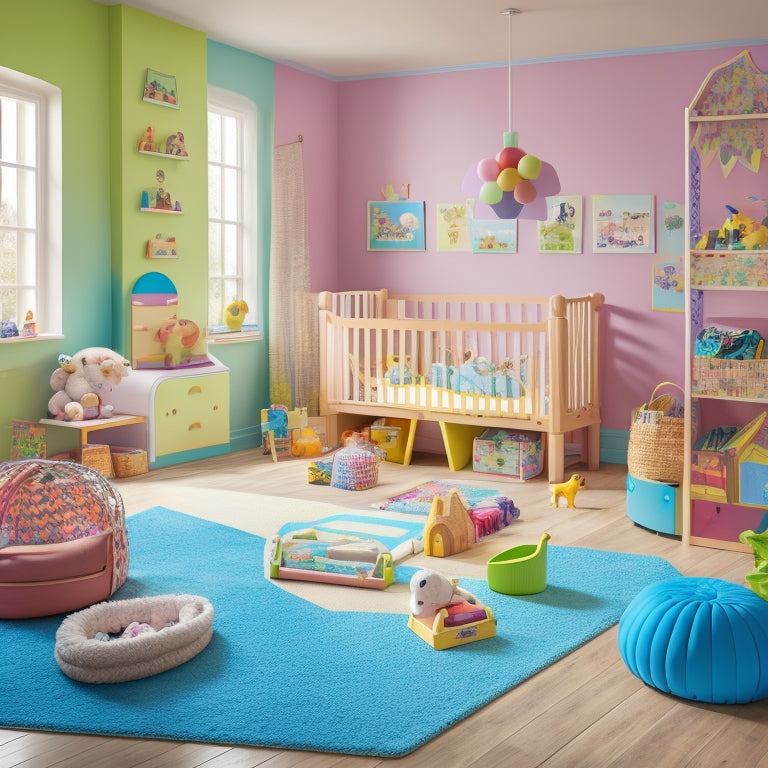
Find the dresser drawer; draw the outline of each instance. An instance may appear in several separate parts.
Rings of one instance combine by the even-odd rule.
[[[195,376],[189,376],[161,381],[157,386],[154,398],[155,434],[155,454],[159,456],[229,443],[229,373],[221,372]]]
[[[748,530],[763,532],[768,528],[768,509],[736,504],[729,504],[705,500],[693,500],[691,516],[691,536],[738,543],[738,537],[741,532]]]

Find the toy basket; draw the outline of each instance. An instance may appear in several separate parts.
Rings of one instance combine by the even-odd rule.
[[[115,476],[119,478],[127,478],[143,474],[148,472],[148,461],[147,452],[142,449],[122,447],[112,447],[111,452]]]
[[[378,472],[380,460],[379,456],[368,450],[363,449],[354,445],[350,445],[341,449],[334,455],[331,476],[331,486],[348,490],[364,490],[374,487],[378,481]]]
[[[629,474],[636,478],[672,484],[680,484],[683,478],[684,466],[684,428],[683,405],[677,397],[672,395],[657,395],[658,391],[664,387],[672,387],[682,392],[682,388],[671,382],[662,382],[654,389],[649,402],[633,410],[630,429],[627,461]]]
[[[110,479],[115,476],[109,445],[86,444],[81,447],[80,454],[80,463],[98,471],[106,478]]]

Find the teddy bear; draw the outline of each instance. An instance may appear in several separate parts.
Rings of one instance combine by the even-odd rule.
[[[113,406],[104,403],[104,396],[120,383],[130,370],[130,362],[113,350],[103,347],[87,347],[70,356],[63,354],[59,356],[59,367],[51,374],[50,385],[54,392],[48,403],[48,410],[52,418],[65,421],[76,421],[100,418],[110,418],[113,414]]]

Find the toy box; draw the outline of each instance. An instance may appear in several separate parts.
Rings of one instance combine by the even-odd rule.
[[[542,433],[509,430],[497,428],[489,428],[473,441],[473,470],[479,472],[499,474],[526,481],[542,472],[543,466]]]
[[[373,422],[368,428],[368,434],[371,441],[379,446],[386,453],[386,460],[395,463],[406,464],[410,463],[414,435],[415,425],[413,420],[402,418],[381,418]]]
[[[682,535],[682,522],[681,491],[679,487],[651,480],[642,479],[627,475],[626,513],[629,518],[642,527],[661,533],[676,535]]]

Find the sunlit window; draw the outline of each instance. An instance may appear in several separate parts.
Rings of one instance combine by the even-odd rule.
[[[237,94],[209,86],[208,117],[208,194],[209,228],[208,246],[209,262],[208,319],[209,333],[226,333],[236,330],[257,330],[260,309],[258,299],[258,248],[256,234],[256,147],[257,111],[253,102]],[[238,326],[244,315],[244,325]]]
[[[61,254],[61,94],[58,88],[32,77],[0,67],[0,305],[1,335],[3,340],[47,334],[61,334],[62,279]]]

